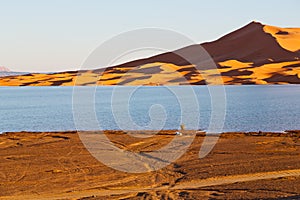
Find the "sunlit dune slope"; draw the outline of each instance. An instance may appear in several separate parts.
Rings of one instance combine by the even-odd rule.
[[[289,51],[295,52],[300,50],[300,28],[281,28],[273,26],[264,26],[264,31],[267,33],[271,34],[277,41],[281,46],[283,48]]]
[[[0,78],[0,86],[61,86],[84,85],[185,85],[190,84],[194,85],[213,84],[300,84],[300,28],[282,28],[266,25],[256,22],[251,22],[245,26],[222,37],[216,41],[195,45],[188,46],[178,50],[161,54],[151,57],[137,60],[104,69],[76,71],[48,74],[31,74],[16,76],[4,77]],[[199,47],[205,49],[211,58],[204,55],[199,55]],[[182,57],[182,55],[186,55],[188,59]]]
[[[5,86],[53,86],[96,85],[186,85],[190,84],[194,85],[215,84],[221,84],[220,80],[225,84],[300,84],[300,61],[296,61],[273,63],[264,64],[260,66],[254,67],[252,63],[241,62],[234,60],[229,60],[219,63],[220,67],[218,69],[204,70],[200,72],[192,65],[180,66],[167,63],[153,63],[131,68],[133,69],[119,70],[111,69],[104,72],[101,76],[93,71],[84,71],[76,73],[41,74],[33,74],[20,76],[8,77],[0,79],[0,85]],[[155,71],[158,73],[153,73],[148,71]]]

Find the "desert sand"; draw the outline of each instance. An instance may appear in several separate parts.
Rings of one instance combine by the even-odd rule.
[[[0,77],[0,86],[70,86],[77,85],[81,86],[102,85],[196,85],[212,84],[216,85],[223,84],[229,85],[252,84],[300,84],[300,28],[283,28],[272,26],[262,24],[258,22],[251,22],[245,26],[222,37],[217,40],[210,42],[188,46],[178,50],[161,54],[148,58],[136,60],[116,66],[112,66],[105,69],[100,68],[92,70],[70,71],[48,74],[43,74],[35,73],[16,76]],[[205,66],[202,59],[199,55],[199,48],[204,48],[211,57],[211,64]],[[186,55],[190,58],[189,61],[178,55]],[[215,78],[220,75],[219,79]]]
[[[173,163],[166,167],[157,171],[142,173],[127,173],[115,170],[106,166],[94,158],[85,148],[80,140],[77,132],[48,132],[36,133],[28,132],[4,133],[0,135],[0,199],[251,199],[300,198],[300,131],[291,131],[284,133],[223,133],[214,149],[205,158],[199,159],[199,151],[205,135],[204,133],[198,133],[190,147],[184,155]],[[132,137],[120,131],[112,131],[98,132],[97,134],[104,134],[119,148],[136,152],[149,152],[167,144],[174,136],[176,130],[168,130],[148,138],[140,138]],[[152,133],[150,131],[135,131],[134,134]],[[82,134],[95,134],[94,132],[86,132]],[[184,133],[182,137],[187,137]]]

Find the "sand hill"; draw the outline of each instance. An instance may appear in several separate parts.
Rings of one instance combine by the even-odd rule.
[[[47,74],[30,74],[0,78],[0,86],[24,86],[29,85],[33,86],[82,85],[182,85],[191,84],[195,85],[212,84],[300,84],[300,28],[282,28],[266,25],[256,22],[251,22],[245,26],[220,38],[216,41],[190,46],[171,52],[165,53],[152,57],[133,61],[116,66],[110,67],[105,70],[101,69],[82,71],[77,71]],[[212,66],[202,66],[202,58],[195,53],[199,45],[201,45],[210,55],[218,68],[217,70]],[[188,55],[190,62],[177,55]],[[222,79],[217,79],[218,75],[222,75]],[[201,71],[197,70],[195,66],[201,69]]]
[[[8,68],[1,66],[0,67],[0,72],[10,72],[10,70]]]

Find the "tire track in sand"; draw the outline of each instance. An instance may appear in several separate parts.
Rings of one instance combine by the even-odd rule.
[[[121,189],[123,188],[113,189],[115,188],[100,190],[96,190],[76,191],[68,193],[56,194],[32,195],[13,196],[5,197],[0,197],[0,199],[37,199],[41,200],[60,199],[66,199],[81,198],[93,196],[99,196],[118,195],[137,192],[144,192],[164,190],[169,190],[196,189],[204,187],[231,184],[240,182],[257,181],[255,180],[271,179],[287,177],[291,177],[300,176],[300,169],[296,169],[292,170],[287,170],[268,172],[263,172],[250,174],[234,175],[214,177],[200,180],[194,180],[189,182],[179,183],[171,187],[165,186],[153,188],[133,188]]]
[[[189,182],[183,183],[176,185],[170,189],[194,189],[204,187],[214,186],[227,184],[231,184],[239,182],[244,182],[260,180],[267,179],[273,179],[287,177],[300,176],[300,169],[296,169],[292,170],[275,171],[271,172],[263,172],[250,174],[234,175],[226,176],[214,177],[201,180],[194,180]]]

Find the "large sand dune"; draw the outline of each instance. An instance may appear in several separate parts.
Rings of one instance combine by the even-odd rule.
[[[201,56],[197,56],[197,50],[200,45],[194,45],[182,48],[173,52],[164,53],[153,57],[142,59],[103,69],[66,72],[49,74],[30,74],[18,76],[13,76],[0,78],[0,86],[49,86],[96,85],[182,85],[191,84],[195,85],[214,84],[300,84],[300,28],[282,28],[266,25],[256,22],[251,23],[237,30],[222,37],[216,41],[200,44],[210,55],[218,69],[213,66],[202,66]],[[193,60],[189,62],[177,54],[184,54],[189,56]],[[218,75],[223,79],[217,79]]]

